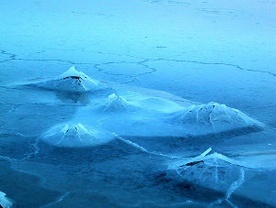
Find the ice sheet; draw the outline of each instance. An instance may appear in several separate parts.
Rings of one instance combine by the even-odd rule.
[[[275,156],[275,59],[276,0],[229,1],[225,0],[191,1],[143,0],[121,0],[107,1],[103,0],[57,1],[3,0],[0,9],[0,40],[0,189],[13,199],[16,206],[29,207],[90,207],[144,207],[275,207]],[[190,161],[186,177],[192,181],[187,182],[174,171],[174,178],[163,177],[169,163],[193,158],[210,147],[232,161],[210,158],[206,160],[206,165],[199,161]],[[228,177],[234,181],[226,193],[226,184],[205,187],[208,181],[195,178],[190,174],[199,172],[205,176],[221,169],[231,172],[230,166],[234,173]],[[68,148],[68,138],[75,136],[72,144],[80,145],[79,132],[73,130],[80,122],[87,131],[102,132],[112,135],[109,141],[99,142],[96,136],[92,137],[82,134],[90,142],[88,147]],[[56,132],[55,143],[46,143],[42,136],[49,131]],[[64,128],[72,132],[63,141],[66,147],[56,145],[64,135],[60,130]],[[63,76],[63,71],[73,65],[84,74],[71,70]],[[89,75],[93,81],[101,80],[100,86],[87,80],[83,75]],[[242,170],[234,161],[246,163]],[[212,110],[212,100],[216,103],[217,111]],[[218,178],[223,180],[223,174],[218,171]],[[202,164],[207,171],[198,171]],[[215,190],[223,187],[223,194]],[[228,186],[232,182],[226,180]]]

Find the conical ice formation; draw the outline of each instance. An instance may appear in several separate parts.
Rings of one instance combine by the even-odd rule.
[[[103,110],[111,112],[118,111],[122,111],[127,109],[127,105],[128,105],[126,100],[122,97],[114,93],[110,95],[109,94],[107,101],[105,105],[105,109]]]
[[[193,125],[204,128],[209,128],[213,130],[213,133],[219,133],[225,131],[230,131],[240,129],[251,128],[257,130],[262,129],[264,125],[260,122],[250,117],[238,110],[233,108],[227,107],[226,105],[213,102],[209,102],[211,103],[197,105],[193,105],[178,112],[173,115],[173,120],[183,125],[184,126]]]
[[[48,80],[39,84],[39,87],[61,91],[62,91],[83,92],[97,90],[100,88],[101,84],[99,81],[94,80],[84,73],[76,70],[74,66],[72,66],[72,67],[61,75],[56,79],[50,80]]]
[[[179,176],[183,179],[202,186],[212,189],[221,191],[226,193],[226,198],[228,199],[234,191],[240,187],[244,181],[244,171],[245,165],[241,162],[237,161],[218,153],[208,154],[213,150],[210,148],[198,156],[193,158],[181,159],[169,165],[168,170],[175,170]]]
[[[80,123],[76,124],[64,124],[58,125],[50,129],[42,136],[42,140],[50,144],[61,147],[82,147],[100,145],[109,141],[113,139],[112,135],[100,130],[96,129],[89,129],[84,126]]]

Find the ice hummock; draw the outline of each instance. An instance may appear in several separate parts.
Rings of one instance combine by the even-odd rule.
[[[176,160],[178,161],[173,162],[168,165],[168,170],[172,170],[176,172],[182,179],[204,187],[225,193],[225,198],[223,199],[230,203],[230,198],[234,191],[236,191],[243,183],[245,179],[245,169],[248,168],[243,162],[237,161],[216,152],[211,154],[208,154],[212,151],[211,147],[204,152],[200,155],[193,158],[181,159]],[[214,203],[221,203],[222,201],[221,199]]]
[[[97,129],[88,128],[81,124],[82,123],[78,123],[76,124],[61,124],[53,127],[43,134],[42,139],[46,142],[55,146],[64,147],[82,147],[99,145],[107,142],[113,139],[113,135],[110,134],[104,131]]]
[[[74,66],[71,66],[67,71],[62,74],[57,78],[44,81],[37,83],[35,83],[35,85],[40,87],[53,90],[64,91],[81,92],[92,91],[100,89],[103,85],[102,83],[89,77],[89,76],[82,72],[77,70]]]
[[[223,137],[231,135],[232,136],[251,133],[257,131],[262,130],[263,124],[260,122],[246,115],[240,111],[226,106],[226,105],[212,102],[207,104],[195,104],[184,100],[180,103],[165,97],[156,97],[145,94],[128,91],[127,93],[114,87],[115,90],[120,92],[120,95],[114,93],[105,98],[93,98],[93,105],[86,107],[80,108],[73,119],[82,121],[92,126],[98,123],[101,127],[109,132],[115,133],[120,136],[131,137],[137,142],[134,137],[140,137],[141,139],[138,143],[145,139],[149,143],[156,141],[156,139],[165,137],[188,138],[190,137],[195,139],[211,137],[219,135]],[[148,137],[154,137],[151,139]]]
[[[195,129],[196,127],[195,132],[205,132],[206,134],[211,133],[219,133],[235,131],[247,129],[258,130],[262,129],[265,126],[262,123],[248,116],[239,110],[229,107],[224,104],[220,104],[215,102],[211,102],[206,104],[193,105],[173,114],[170,118],[170,121],[182,125],[184,128],[189,126],[192,130],[194,125]]]
[[[8,197],[7,198],[5,193],[0,191],[0,207],[7,208],[11,208],[12,206],[12,202]]]
[[[114,93],[110,95],[109,94],[107,101],[105,105],[104,111],[113,112],[119,111],[123,111],[127,109],[128,104],[126,99],[125,98]]]

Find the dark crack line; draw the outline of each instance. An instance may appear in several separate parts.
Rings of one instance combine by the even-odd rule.
[[[94,67],[95,68],[100,72],[102,72],[109,75],[119,76],[123,76],[127,78],[129,78],[132,80],[125,82],[122,83],[125,84],[133,82],[139,82],[139,77],[146,75],[151,74],[157,71],[155,68],[150,67],[146,64],[144,63],[148,62],[148,59],[144,59],[144,60],[136,62],[134,61],[129,61],[109,62],[99,64],[95,64]],[[111,65],[114,64],[136,64],[142,66],[148,70],[147,72],[137,73],[139,74],[133,75],[127,75],[123,73],[114,73],[105,71],[101,66],[106,65]]]
[[[22,58],[18,58],[14,60],[23,61],[27,61],[42,62],[56,62],[67,63],[73,65],[76,63],[69,60],[61,59],[28,59]]]
[[[180,59],[173,59],[160,58],[156,59],[148,59],[148,62],[159,61],[170,61],[175,62],[192,63],[206,65],[220,65],[234,67],[240,70],[247,71],[251,72],[264,73],[274,76],[276,76],[276,73],[270,72],[271,71],[260,70],[250,69],[244,68],[238,65],[234,64],[225,63],[221,62],[206,62],[190,60]]]
[[[101,65],[116,64],[120,63],[123,64],[127,64],[131,63],[141,65],[150,70],[148,71],[150,72],[144,72],[137,75],[134,75],[126,76],[133,79],[138,79],[138,77],[153,73],[157,71],[157,69],[148,66],[146,63],[160,61],[168,61],[184,63],[192,63],[206,65],[219,65],[231,67],[235,67],[237,69],[244,71],[252,72],[257,73],[261,73],[268,74],[275,77],[276,73],[271,72],[269,71],[253,69],[244,68],[238,65],[234,64],[219,62],[207,62],[191,60],[179,59],[155,58],[157,59],[144,59],[142,58],[129,55],[122,54],[118,54],[99,52],[97,53],[106,54],[110,54],[114,55],[123,56],[139,59],[142,61],[140,61],[134,62],[136,61],[132,61],[126,62],[128,61],[109,62],[97,64],[90,62],[76,62],[64,59],[35,59],[17,58],[17,55],[6,51],[1,49],[0,50],[0,54],[1,54],[9,56],[9,58],[4,60],[0,61],[0,63],[2,63],[10,61],[25,61],[52,62],[56,62],[67,63],[73,65],[93,65],[99,72],[103,72],[112,75],[118,75],[122,76],[124,74],[110,73],[104,72],[104,70],[100,67]]]
[[[8,58],[0,61],[0,63],[2,63],[10,61],[15,60],[17,56],[16,54],[10,53],[4,50],[0,49],[0,54],[7,56],[8,56]]]

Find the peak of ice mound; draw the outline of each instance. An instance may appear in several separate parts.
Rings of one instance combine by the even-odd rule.
[[[224,131],[231,131],[231,130],[247,128],[262,129],[264,125],[260,122],[250,117],[238,110],[233,108],[227,107],[226,105],[213,102],[199,105],[193,105],[178,112],[173,115],[173,120],[185,125],[191,125],[208,126],[213,129],[214,133],[218,133]]]
[[[75,66],[70,67],[67,71],[66,71],[62,74],[60,76],[61,79],[68,78],[73,77],[71,78],[80,79],[92,79],[89,76],[84,73],[80,71],[76,70]]]
[[[101,88],[102,87],[102,83],[89,77],[89,76],[82,72],[77,70],[73,65],[72,67],[58,77],[58,78],[45,81],[40,83],[39,86],[44,88],[57,90],[62,91],[83,92],[97,90]]]
[[[103,144],[113,139],[112,135],[106,132],[99,129],[94,129],[88,128],[81,124],[82,123],[78,123],[76,124],[63,124],[55,126],[54,127],[49,129],[42,137],[42,139],[46,142],[55,146],[64,147],[79,147],[94,146]]]
[[[11,208],[12,207],[12,203],[10,199],[6,197],[6,194],[5,193],[0,191],[0,207],[7,208]]]
[[[110,112],[117,111],[122,111],[127,109],[127,107],[128,103],[127,103],[126,99],[121,96],[118,95],[114,93],[110,95],[109,94],[107,101],[105,105],[105,109],[103,110],[108,111],[112,111]]]

